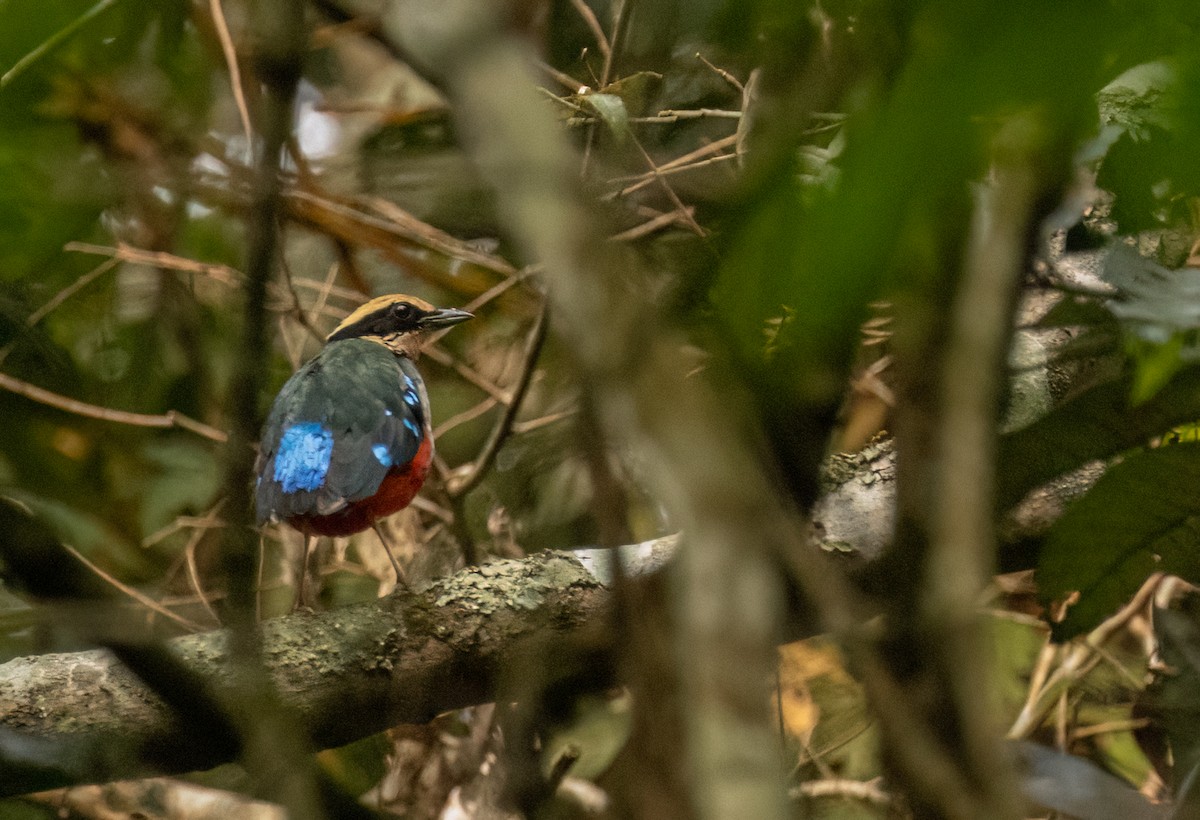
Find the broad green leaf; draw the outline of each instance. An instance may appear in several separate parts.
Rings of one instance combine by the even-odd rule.
[[[604,122],[618,142],[622,142],[629,134],[629,115],[622,98],[613,94],[601,93],[589,93],[578,98],[583,105],[589,108]]]
[[[1200,417],[1200,367],[1192,366],[1183,369],[1150,399],[1132,411],[1132,379],[1127,377],[1105,381],[1060,406],[1039,421],[1001,438],[998,456],[998,496],[1001,508],[1006,509],[1021,500],[1028,492],[1050,480],[1094,460],[1108,458],[1145,443],[1152,437]]]
[[[610,83],[601,90],[603,94],[618,97],[622,102],[626,111],[637,113],[644,111],[649,100],[657,91],[663,80],[663,75],[648,71],[642,71],[629,75]]]
[[[1134,378],[1130,397],[1133,405],[1139,405],[1152,397],[1169,382],[1184,364],[1185,342],[1181,335],[1175,334],[1162,344],[1136,339],[1127,340],[1127,347],[1134,362]]]
[[[1113,466],[1086,495],[1070,507],[1048,534],[1037,571],[1042,593],[1049,599],[1077,590],[1080,598],[1069,608],[1065,620],[1056,626],[1056,637],[1067,638],[1088,630],[1121,607],[1153,571],[1164,570],[1193,581],[1200,580],[1200,495],[1195,491],[1200,482],[1200,445],[1189,443],[1140,452]]]

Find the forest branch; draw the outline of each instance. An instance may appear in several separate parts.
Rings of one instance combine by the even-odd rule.
[[[338,746],[403,722],[424,723],[442,712],[495,699],[499,671],[532,656],[546,663],[567,645],[602,627],[610,594],[598,578],[604,575],[604,557],[582,552],[581,559],[567,553],[545,553],[520,561],[500,561],[441,580],[420,594],[404,594],[316,614],[294,614],[261,624],[263,660],[285,707],[319,749]],[[183,733],[163,703],[107,650],[96,650],[19,658],[0,666],[0,752],[4,757],[0,793],[14,794],[84,781],[99,781],[208,768],[227,760],[214,745],[191,730]],[[171,653],[212,695],[218,704],[236,714],[227,655],[229,633],[223,630],[178,638],[167,644]],[[26,751],[49,742],[70,750],[71,769],[31,773]],[[670,540],[642,545],[630,552],[658,567],[670,552]]]

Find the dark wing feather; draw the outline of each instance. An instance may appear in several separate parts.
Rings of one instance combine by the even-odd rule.
[[[294,374],[278,394],[264,429],[257,470],[256,500],[260,524],[274,517],[284,519],[299,515],[327,515],[376,492],[390,468],[406,465],[414,457],[426,431],[426,406],[419,378],[410,361],[396,356],[379,344],[359,339],[330,342],[321,353]],[[290,427],[320,424],[320,435],[332,437],[332,449],[322,463],[328,463],[323,476],[307,475],[311,482],[299,487],[277,477],[276,461]]]

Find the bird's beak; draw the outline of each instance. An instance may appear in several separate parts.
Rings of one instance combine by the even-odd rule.
[[[473,314],[462,310],[449,308],[435,310],[424,317],[420,321],[421,330],[432,330],[452,326],[473,318]]]

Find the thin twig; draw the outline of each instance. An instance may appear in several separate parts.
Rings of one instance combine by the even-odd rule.
[[[500,448],[508,437],[517,413],[530,384],[546,335],[548,305],[546,301],[538,314],[529,335],[518,380],[512,391],[512,397],[467,474],[460,478],[453,477],[447,486],[447,493],[453,499],[461,499],[476,486],[490,468]]]
[[[422,495],[417,495],[412,502],[412,506],[420,511],[428,513],[443,522],[449,524],[453,522],[453,513],[444,507],[434,502]],[[427,539],[432,541],[432,531]]]
[[[148,251],[122,244],[112,247],[80,242],[69,242],[64,247],[65,251],[104,255],[127,262],[165,269],[201,274],[227,285],[239,285],[244,279],[244,275],[239,271],[226,265],[200,262],[164,252]]]
[[[571,0],[571,4],[591,31],[602,54],[607,62],[611,61],[612,48],[593,10],[582,0]]]
[[[301,287],[319,291],[324,295],[319,298],[311,310],[315,312],[319,309],[323,310],[324,305],[329,297],[336,297],[350,301],[357,305],[362,303],[364,297],[362,293],[355,290],[334,285],[328,278],[324,283],[305,278],[298,278],[294,280],[297,287]]]
[[[1115,720],[1083,727],[1076,728],[1072,734],[1072,739],[1079,739],[1104,734],[1132,731],[1148,726],[1152,722],[1147,718],[1130,718],[1126,719]]]
[[[743,116],[741,111],[703,108],[701,109],[663,110],[654,115],[631,117],[627,120],[631,124],[674,124],[682,121],[707,118],[739,120]],[[580,116],[572,117],[567,120],[568,125],[575,126],[590,125],[600,121],[597,117],[585,114]]]
[[[737,135],[735,134],[713,142],[666,163],[649,172],[643,174],[640,180],[614,193],[606,195],[603,199],[608,200],[626,196],[651,184],[666,172],[672,169],[719,152],[728,148],[734,147],[737,143]]]
[[[73,547],[67,544],[63,544],[64,548],[87,568],[116,589],[151,610],[175,622],[190,632],[198,632],[203,630],[201,626],[167,609],[143,593],[123,583],[103,570],[88,559]]]
[[[599,82],[598,88],[603,89],[609,84],[617,51],[618,42],[625,30],[628,19],[627,9],[628,5],[627,0],[616,0],[613,10],[613,16],[612,33],[606,53]],[[586,175],[597,130],[594,123],[588,131],[580,168],[581,177]]]
[[[1037,691],[1031,690],[1026,702],[1007,734],[1008,739],[1021,739],[1027,737],[1040,726],[1061,695],[1088,672],[1101,659],[1095,649],[1102,646],[1129,623],[1132,618],[1144,611],[1164,577],[1162,573],[1152,574],[1126,606],[1095,628],[1081,641],[1075,643],[1066,654],[1059,666]]]
[[[110,409],[72,399],[36,386],[0,372],[0,388],[37,402],[81,416],[133,426],[160,428],[181,428],[197,434],[216,442],[223,443],[229,438],[225,432],[209,426],[173,410],[161,415],[151,415]]]
[[[720,154],[715,156],[711,156],[704,160],[698,160],[694,162],[690,162],[684,166],[673,166],[669,169],[665,166],[659,166],[659,176],[669,176],[673,174],[681,174],[697,168],[704,168],[732,160],[737,160],[738,154]],[[644,173],[640,174],[632,174],[628,176],[615,176],[609,181],[616,182],[630,182],[653,181],[655,174],[651,173]]]
[[[518,271],[505,260],[499,257],[481,252],[467,243],[450,234],[440,230],[419,219],[397,205],[380,197],[362,197],[361,201],[391,221],[397,228],[406,232],[413,239],[452,258],[472,263],[506,276],[514,276]]]
[[[286,259],[281,254],[280,265],[287,291],[292,300],[292,310],[290,314],[313,339],[319,343],[324,341],[324,334],[315,325],[302,306],[297,289],[296,280]],[[321,304],[314,309],[314,313],[318,314],[325,305]]]
[[[572,408],[526,421],[514,423],[512,429],[513,434],[518,435],[522,435],[573,417],[579,413],[578,408]]]
[[[210,602],[211,596],[204,591],[194,554],[200,542],[211,529],[225,526],[225,522],[217,516],[224,503],[224,499],[220,499],[200,518],[185,516],[179,516],[172,524],[143,539],[142,546],[147,547],[185,528],[189,528],[193,530],[181,554],[182,563],[185,568],[191,585],[196,592],[196,597],[187,599],[162,597],[159,602],[165,606],[171,603],[178,605],[200,603],[212,618],[215,624],[220,625],[221,621]],[[171,575],[175,572],[178,562],[171,567]]]
[[[611,79],[613,67],[617,51],[618,42],[625,32],[628,22],[628,0],[616,0],[613,11],[613,19],[612,32],[608,48],[605,53],[606,58],[604,62],[600,79],[600,87],[602,88],[608,85]]]
[[[588,89],[587,85],[564,73],[542,61],[535,61],[538,68],[544,72],[572,94],[579,94]],[[540,89],[557,101],[570,105],[577,110],[583,110],[578,107],[544,89]]]
[[[653,177],[657,181],[687,225],[699,236],[707,236],[707,231],[697,223],[687,207],[682,202],[666,178],[659,171],[658,167],[650,155],[636,138],[630,135],[630,140],[640,153],[647,164]]]
[[[101,0],[82,15],[54,34],[22,58],[0,77],[0,89],[4,88],[38,60],[67,40],[77,31],[101,13],[116,4],[117,0]]]
[[[880,782],[878,778],[870,781],[860,781],[845,779],[825,779],[806,782],[789,790],[789,796],[793,799],[831,797],[851,798],[879,806],[889,806],[894,802],[892,796],[880,788]]]
[[[379,218],[332,199],[301,190],[293,190],[286,193],[286,202],[299,218],[305,219],[324,214],[344,220],[373,231],[383,232],[386,236],[401,238],[424,248],[473,263],[482,268],[506,276],[514,275],[515,270],[504,260],[481,253],[457,239],[426,224],[394,205],[378,198],[364,198],[363,202],[382,214],[387,218]]]
[[[27,317],[26,324],[31,327],[37,324],[47,315],[100,276],[117,266],[120,261],[114,258],[102,263],[78,278],[72,284],[61,290]]]
[[[224,526],[224,522],[215,516],[215,510],[220,508],[220,502],[215,507],[203,516],[179,516],[170,524],[143,538],[141,544],[142,548],[148,548],[183,530],[204,530]]]
[[[671,167],[659,166],[658,176],[666,176],[690,171],[737,159],[738,155],[735,152],[716,156],[683,165],[678,165]],[[652,180],[655,175],[651,173],[641,173],[639,174],[613,178],[611,182],[619,183],[636,182]]]
[[[641,238],[662,228],[676,223],[685,222],[685,217],[676,211],[662,213],[643,223],[609,237],[609,241],[618,242],[626,242]],[[686,217],[694,221],[694,209],[690,206],[685,209]]]
[[[455,371],[460,377],[474,385],[503,404],[508,404],[511,400],[510,395],[496,385],[443,349],[433,344],[427,344],[423,349],[424,355],[441,365]]]
[[[210,11],[230,76],[230,86],[242,123],[248,152],[252,150],[254,142],[249,110],[245,100],[236,50],[234,46],[220,0],[210,0]]]
[[[216,624],[221,624],[220,616],[216,612],[210,601],[210,597],[205,591],[200,577],[195,555],[197,547],[206,530],[198,529],[189,540],[184,550],[185,563],[189,580],[201,604]]]
[[[474,420],[487,413],[499,403],[497,399],[489,396],[474,406],[447,419],[434,430],[434,438],[437,439],[456,427]]]
[[[729,72],[716,66],[707,59],[698,51],[695,56],[700,61],[707,67],[735,88],[740,94],[744,92],[744,85]]]

